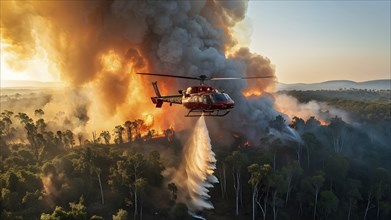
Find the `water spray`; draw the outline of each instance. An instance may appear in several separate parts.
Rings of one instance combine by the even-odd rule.
[[[213,187],[213,183],[218,183],[218,179],[213,174],[216,167],[216,161],[214,152],[212,150],[209,134],[205,121],[204,116],[201,116],[198,121],[197,121],[193,131],[185,145],[183,153],[183,160],[180,166],[179,171],[174,178],[174,181],[183,195],[178,199],[183,201],[187,206],[189,210],[189,213],[195,217],[200,218],[200,216],[196,216],[196,213],[205,209],[212,209],[214,208],[209,199],[209,188]]]

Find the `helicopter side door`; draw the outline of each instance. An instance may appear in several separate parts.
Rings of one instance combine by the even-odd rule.
[[[212,102],[210,96],[211,95],[202,95],[202,109],[211,109],[212,107]]]

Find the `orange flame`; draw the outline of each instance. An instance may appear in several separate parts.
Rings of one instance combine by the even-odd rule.
[[[246,97],[261,96],[263,93],[264,92],[259,89],[253,88],[251,89],[247,89],[242,92],[242,94]]]
[[[317,119],[320,123],[320,124],[324,126],[328,126],[329,124],[329,123],[321,119]]]
[[[121,59],[119,55],[114,52],[116,51],[112,50],[109,50],[107,54],[102,54],[100,60],[103,67],[103,71],[110,72],[112,73],[115,72],[119,71],[122,67]]]

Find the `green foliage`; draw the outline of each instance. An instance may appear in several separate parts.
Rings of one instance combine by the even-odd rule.
[[[69,203],[71,210],[69,211],[64,210],[62,207],[58,206],[55,209],[52,214],[47,214],[43,213],[40,219],[43,220],[85,220],[87,219],[87,215],[86,208],[84,204],[84,198],[80,197],[78,204],[73,202]]]
[[[89,219],[92,220],[104,220],[104,218],[100,216],[94,215]]]
[[[126,210],[120,209],[119,209],[117,213],[115,214],[117,215],[113,215],[112,219],[115,220],[128,220],[128,212]]]
[[[338,206],[339,200],[332,191],[323,191],[320,193],[319,206],[319,211],[321,214],[321,215],[326,217],[335,212],[336,211]]]
[[[183,220],[190,219],[190,216],[188,214],[188,210],[187,206],[183,203],[177,203],[174,207],[172,211],[172,215],[173,219],[178,220]]]
[[[144,219],[189,219],[188,207],[177,199],[183,196],[181,188],[174,183],[164,184],[162,173],[166,166],[172,166],[173,162],[180,159],[181,144],[142,137],[140,131],[142,123],[131,125],[126,122],[121,144],[118,132],[114,134],[117,144],[110,144],[110,132],[103,132],[99,136],[102,142],[92,141],[81,146],[75,146],[72,130],[50,131],[49,123],[42,118],[35,121],[24,113],[14,114],[5,110],[0,116],[1,154],[2,163],[0,176],[1,194],[1,219],[127,219],[136,212],[140,213],[142,205]],[[230,219],[234,215],[237,201],[239,212],[238,219],[249,219],[253,203],[255,218],[262,218],[262,207],[265,212],[265,219],[312,219],[314,214],[317,219],[345,219],[350,212],[350,219],[362,219],[368,204],[367,219],[389,219],[391,210],[390,161],[391,153],[388,142],[390,135],[390,125],[385,121],[372,124],[368,121],[364,126],[352,125],[337,117],[332,117],[329,125],[323,125],[314,117],[304,120],[295,116],[290,126],[302,136],[302,151],[297,151],[297,143],[284,141],[272,135],[266,135],[250,146],[242,147],[245,139],[236,139],[232,148],[219,144],[219,140],[215,138],[213,147],[218,159],[217,173],[221,182],[210,189],[211,201],[216,210],[203,212],[207,219]],[[25,144],[13,144],[16,126],[25,138]],[[345,131],[346,136],[341,150],[333,145],[333,140],[340,138]],[[162,159],[159,154],[170,148],[170,161]],[[282,116],[275,119],[276,128],[285,122]],[[372,119],[378,113],[372,112]],[[83,193],[84,199],[78,200]],[[250,202],[250,198],[254,198],[254,203]],[[14,123],[15,119],[21,123]]]

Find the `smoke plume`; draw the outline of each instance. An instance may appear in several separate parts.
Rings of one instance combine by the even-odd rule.
[[[29,1],[25,2],[11,1],[2,3],[5,13],[2,20],[2,40],[6,46],[4,52],[13,54],[12,66],[26,69],[25,62],[32,58],[35,49],[44,49],[50,61],[48,65],[55,66],[62,79],[77,89],[90,91],[91,104],[88,109],[88,118],[97,119],[86,123],[91,127],[101,127],[96,123],[110,117],[117,123],[131,117],[135,118],[144,113],[152,114],[162,127],[170,127],[175,120],[175,128],[180,129],[188,126],[186,122],[179,122],[172,116],[173,112],[181,115],[185,113],[181,107],[169,109],[165,108],[156,110],[148,97],[154,94],[149,82],[156,79],[134,75],[138,71],[144,71],[191,76],[205,75],[213,77],[239,77],[247,75],[256,76],[274,76],[274,69],[269,59],[253,53],[247,48],[242,48],[237,51],[230,51],[237,43],[230,30],[245,17],[247,1],[121,1]],[[252,89],[263,91],[274,87],[274,79],[263,79],[249,82],[243,81],[218,82],[212,85],[228,92],[234,99],[237,107],[228,117],[227,122],[221,123],[217,119],[211,129],[247,134],[254,139],[278,113],[274,110],[272,100],[265,98],[250,101],[245,98],[242,93]],[[163,94],[171,93],[197,82],[187,82],[182,80],[162,79],[158,81]]]

